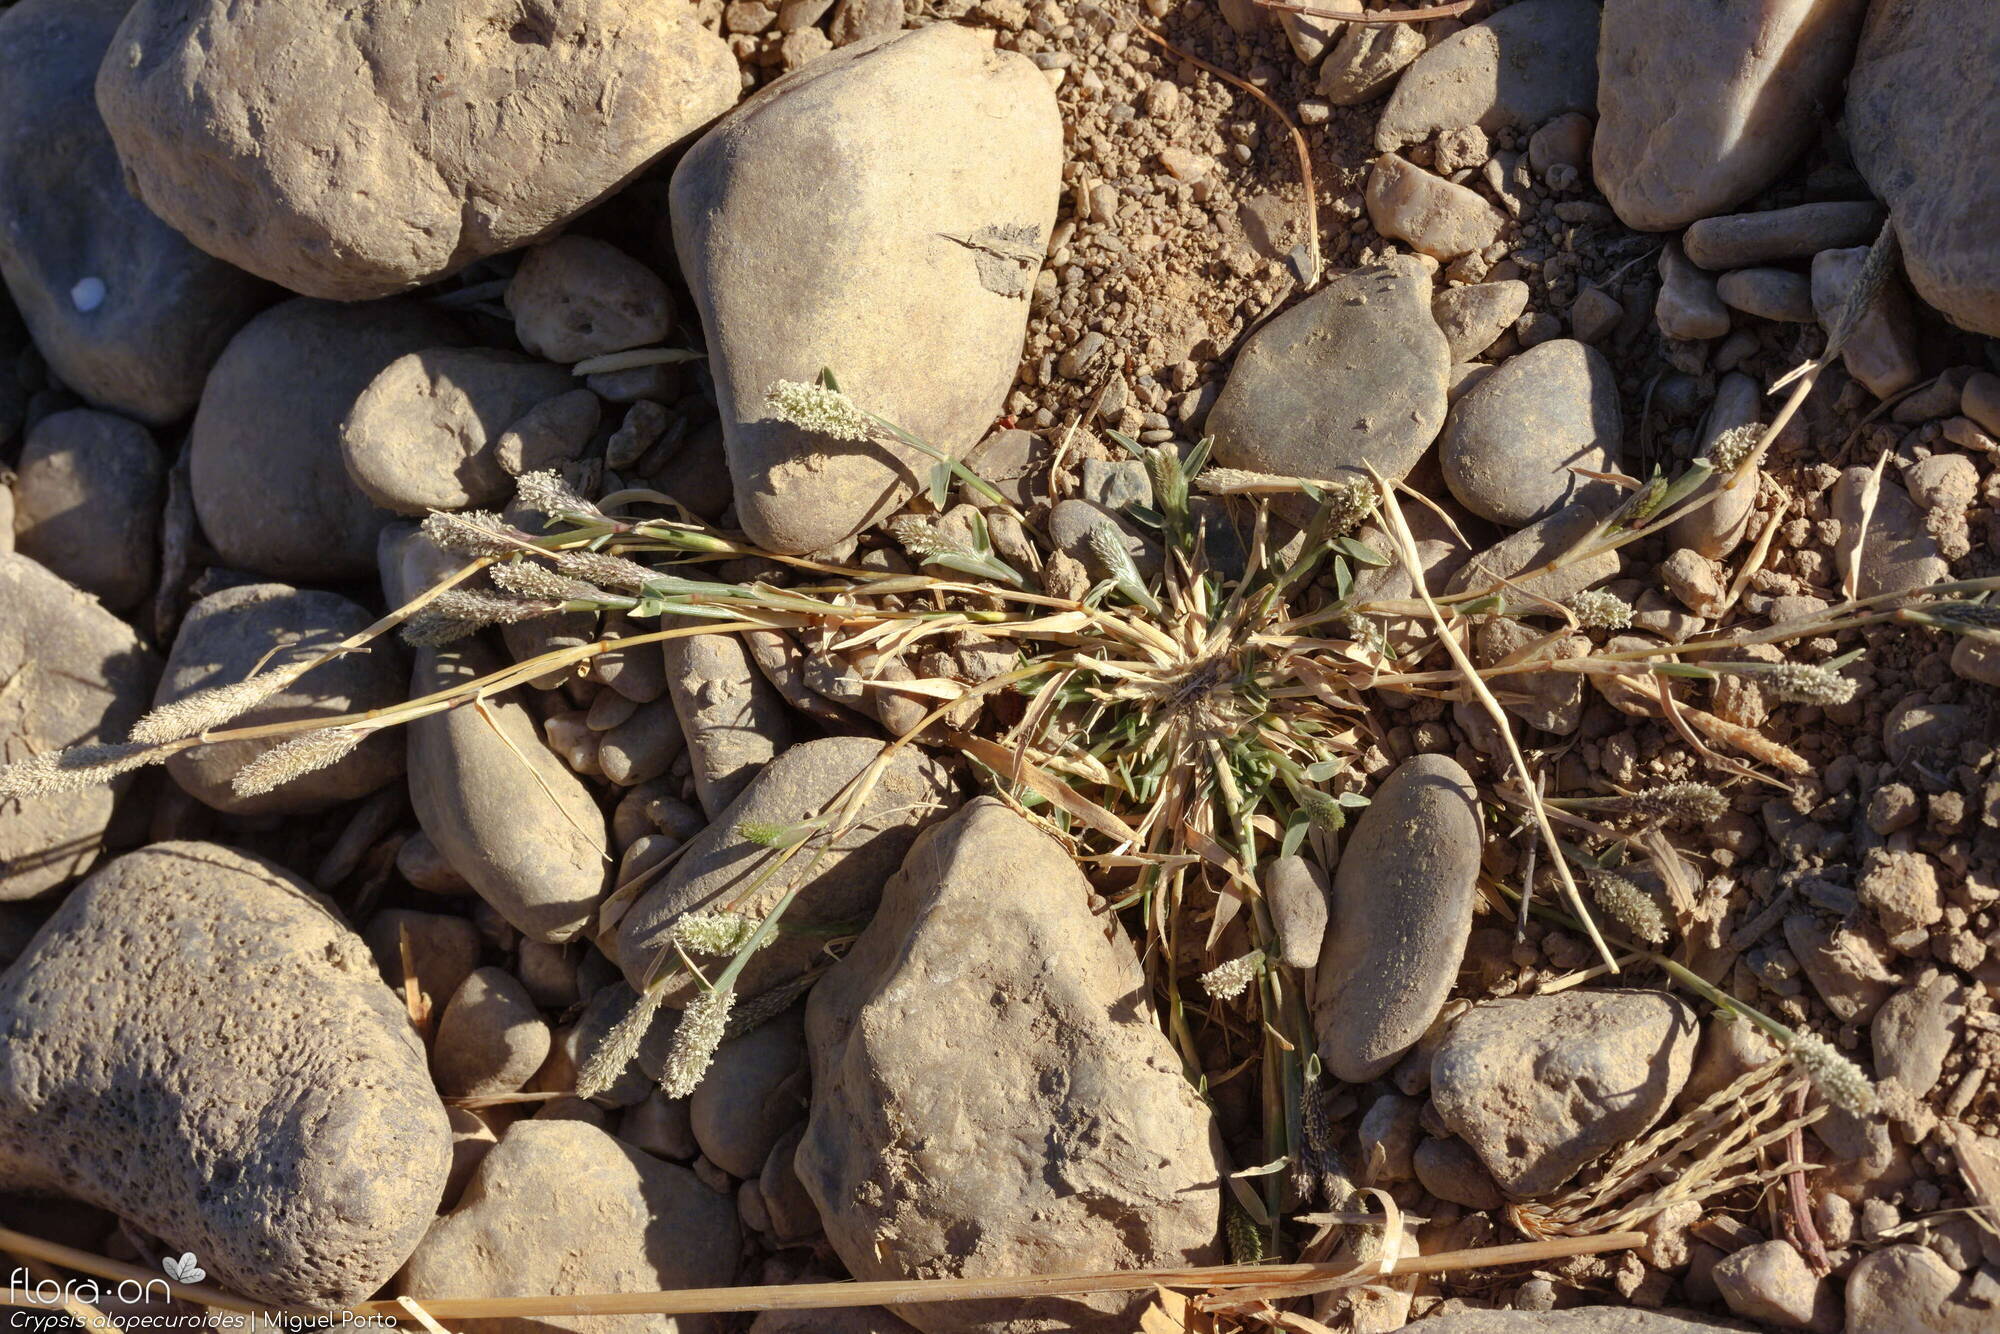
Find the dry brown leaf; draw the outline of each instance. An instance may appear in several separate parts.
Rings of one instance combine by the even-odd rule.
[[[1136,847],[1140,841],[1139,834],[1113,813],[1078,793],[1066,783],[1038,766],[1024,761],[1019,768],[1020,777],[1028,787],[1089,827],[1121,843]],[[946,735],[949,742],[999,775],[1014,771],[1015,759],[1012,749],[987,739],[958,732],[951,732]]]

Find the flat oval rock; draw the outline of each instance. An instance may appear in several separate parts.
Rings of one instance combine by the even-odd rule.
[[[23,0],[0,13],[0,178],[9,186],[0,200],[0,271],[39,350],[61,383],[97,406],[161,426],[182,417],[195,403],[210,368],[235,330],[281,292],[198,249],[129,191],[118,154],[95,106],[94,85],[107,48],[128,7],[126,0]]]
[[[727,44],[697,24],[692,6],[638,0],[580,0],[526,6],[507,0],[470,0],[448,5],[372,4],[350,8],[333,22],[320,0],[140,0],[126,17],[98,74],[95,97],[136,197],[201,248],[302,294],[349,301],[381,296],[437,280],[471,261],[537,240],[625,184],[655,159],[732,104],[741,89]]]
[[[276,865],[217,845],[179,841],[153,845],[108,863],[68,897],[0,984],[0,1175],[14,1185],[56,1190],[114,1212],[178,1250],[192,1250],[217,1281],[263,1303],[326,1306],[367,1298],[394,1273],[421,1239],[442,1195],[451,1158],[451,1130],[401,1001],[382,982],[367,948],[325,901]]]
[[[1477,126],[1490,134],[1503,129],[1532,130],[1564,112],[1595,112],[1598,75],[1596,52],[1600,10],[1588,0],[1523,0],[1437,41],[1403,73],[1380,116],[1375,132],[1377,150],[1389,151],[1427,139],[1437,131]]]
[[[1263,867],[1263,886],[1279,941],[1279,957],[1284,963],[1303,970],[1317,966],[1329,915],[1329,894],[1324,875],[1317,865],[1296,854],[1273,859]]]
[[[570,391],[574,383],[567,369],[505,351],[482,348],[432,348],[402,356],[385,367],[359,396],[340,427],[341,449],[348,477],[374,504],[396,513],[420,516],[430,511],[496,506],[511,497],[515,484],[497,449],[506,430],[539,404]],[[570,460],[536,458],[537,468],[554,468]]]
[[[607,820],[588,787],[546,746],[530,712],[514,697],[497,697],[413,721],[406,727],[410,798],[420,824],[449,863],[499,914],[524,935],[546,942],[567,941],[585,930],[612,871]],[[447,648],[417,650],[410,688],[412,698],[463,683],[501,668],[501,658],[481,640],[468,639]]]
[[[375,618],[365,608],[335,593],[276,584],[244,584],[214,592],[193,605],[183,619],[154,700],[159,708],[196,692],[248,680],[261,662],[278,669],[305,660],[364,630]],[[372,793],[403,774],[403,740],[386,731],[375,734],[337,762],[252,797],[237,795],[231,782],[245,766],[291,738],[232,741],[195,747],[169,757],[166,769],[185,792],[214,809],[237,814],[293,814],[314,811]],[[317,667],[231,721],[230,726],[248,726],[359,712],[403,702],[408,678],[407,658],[396,638],[384,635],[363,649]]]
[[[1853,1268],[1846,1283],[1846,1334],[1988,1334],[1995,1327],[1996,1315],[1991,1272],[1978,1270],[1962,1278],[1930,1247],[1906,1243],[1889,1246],[1864,1256]]]
[[[1431,279],[1415,257],[1398,256],[1341,276],[1258,330],[1245,344],[1207,421],[1218,463],[1231,468],[1324,480],[1364,478],[1370,464],[1392,481],[1405,477],[1435,438],[1444,420],[1450,355],[1447,340],[1431,313]]]
[[[1510,279],[1449,288],[1436,294],[1431,302],[1433,315],[1447,339],[1452,363],[1468,362],[1482,354],[1508,329],[1527,307],[1531,290],[1524,281]]]
[[[474,969],[441,1007],[433,1039],[432,1068],[440,1091],[454,1097],[503,1095],[518,1092],[546,1061],[552,1044],[549,1029],[521,982],[511,973],[497,966]]]
[[[340,429],[355,401],[380,371],[404,354],[459,341],[455,322],[424,304],[404,301],[346,305],[300,299],[273,306],[245,325],[223,350],[204,387],[188,441],[190,491],[202,531],[228,566],[280,579],[302,582],[358,578],[372,571],[377,536],[390,518],[350,482],[341,450]]]
[[[674,308],[666,283],[644,264],[603,240],[577,235],[565,235],[525,252],[504,296],[506,308],[514,317],[517,338],[530,354],[556,362],[568,363],[664,340],[672,328]]]
[[[584,1293],[653,1292],[729,1285],[735,1277],[740,1240],[735,1205],[685,1167],[662,1161],[578,1119],[534,1120],[515,1123],[481,1159],[458,1206],[436,1222],[397,1281],[397,1290],[416,1298],[563,1297]],[[712,1316],[541,1316],[530,1318],[453,1319],[453,1326],[473,1334],[712,1334],[723,1325]]]
[[[743,793],[765,766],[790,743],[792,716],[781,695],[752,661],[742,639],[733,633],[691,635],[644,650],[663,662],[666,684],[690,759],[695,790],[704,812],[716,817]]]
[[[775,872],[758,880],[778,850],[752,841],[742,832],[747,824],[787,829],[817,817],[882,753],[886,743],[872,737],[831,737],[795,744],[762,769],[740,795],[693,839],[674,867],[634,903],[619,927],[617,957],[635,988],[647,980],[653,958],[666,946],[673,926],[684,913],[727,907],[758,918],[795,885],[799,893],[783,920],[792,927],[843,926],[865,919],[875,910],[885,880],[902,861],[919,830],[937,821],[956,800],[950,771],[919,747],[905,747],[885,766],[855,825],[827,846],[818,840]],[[753,995],[803,975],[823,951],[824,935],[784,933],[749,958],[738,983],[742,994]],[[669,992],[668,1003],[680,1006],[692,997],[684,990]]]
[[[148,431],[136,423],[114,414],[74,408],[44,416],[29,430],[14,484],[16,511],[13,526],[18,549],[119,611],[135,607],[153,591],[159,545],[159,519],[167,462]]]
[[[1960,328],[2000,336],[2000,278],[1990,226],[1965,226],[1965,219],[1992,218],[2000,207],[2000,177],[1986,167],[2000,145],[2000,109],[1985,73],[2000,62],[2000,29],[1986,0],[1903,0],[1870,5],[1848,83],[1843,119],[1854,162],[1874,192],[1888,202],[1895,221],[1904,269],[1918,294]]]
[[[1335,873],[1330,922],[1318,964],[1313,1006],[1322,1061],[1337,1079],[1359,1083],[1375,1078],[1391,1067],[1426,1031],[1450,993],[1470,930],[1482,838],[1476,790],[1466,770],[1448,756],[1425,754],[1404,762],[1381,784],[1352,830]]]
[[[1906,592],[1945,580],[1951,573],[1922,511],[1893,477],[1875,479],[1871,468],[1856,466],[1843,470],[1831,493],[1831,515],[1841,523],[1841,534],[1833,555],[1843,579],[1852,580],[1858,598]],[[1863,537],[1863,514],[1867,519],[1865,541]],[[1859,556],[1858,573],[1853,567]]]
[[[1598,52],[1600,120],[1593,144],[1594,177],[1622,221],[1634,229],[1665,232],[1726,211],[1770,186],[1819,132],[1816,128],[1838,101],[1866,2],[1862,0],[1761,0],[1752,4],[1715,4],[1705,0],[1624,0],[1606,7]]]
[[[1572,339],[1555,339],[1519,353],[1464,393],[1453,407],[1440,444],[1440,462],[1451,493],[1477,515],[1512,528],[1541,520],[1578,499],[1597,497],[1607,489],[1571,471],[1574,467],[1600,473],[1612,471],[1620,461],[1621,425],[1615,373],[1607,359],[1594,348]]]

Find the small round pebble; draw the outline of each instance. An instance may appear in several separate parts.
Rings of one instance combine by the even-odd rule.
[[[1522,352],[1466,393],[1454,404],[1440,444],[1440,461],[1451,493],[1476,514],[1512,528],[1549,516],[1578,498],[1591,485],[1572,469],[1606,473],[1618,465],[1621,429],[1615,374],[1607,360],[1592,347],[1572,339],[1555,339]]]
[[[516,335],[526,350],[549,361],[567,363],[663,341],[672,326],[674,311],[667,285],[658,275],[608,242],[582,236],[566,235],[527,251],[505,293],[505,306],[514,315]]]

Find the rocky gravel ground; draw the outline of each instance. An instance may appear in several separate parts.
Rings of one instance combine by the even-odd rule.
[[[202,1296],[321,1310],[407,1295],[455,1332],[904,1331],[1819,1331],[2000,1331],[2000,402],[1999,12],[1986,0],[1480,0],[1343,17],[1253,0],[603,0],[328,7],[303,0],[0,0],[0,1192],[0,1247],[43,1279],[195,1260],[213,1289],[146,1304],[103,1286],[73,1318],[202,1320]],[[1265,1261],[1321,1262],[1345,1284],[978,1294],[925,1283]],[[451,1300],[745,1288],[733,1314],[448,1311]],[[757,1289],[852,1279],[912,1283],[891,1306],[764,1311]]]

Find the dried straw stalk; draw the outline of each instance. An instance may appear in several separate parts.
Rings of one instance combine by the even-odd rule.
[[[1175,1289],[1256,1291],[1312,1285],[1331,1287],[1402,1274],[1427,1274],[1535,1263],[1637,1247],[1647,1240],[1644,1233],[1626,1231],[1401,1257],[1386,1265],[1380,1261],[1219,1266],[1034,1276],[748,1286],[670,1291],[483,1298],[403,1298],[358,1303],[346,1309],[353,1315],[411,1316],[411,1302],[435,1320],[829,1309],[865,1306]],[[103,1278],[161,1282],[159,1273],[0,1227],[0,1250]],[[319,1313],[258,1305],[214,1286],[166,1283],[174,1298],[230,1312],[312,1315]]]
[[[1456,0],[1452,3],[1421,9],[1397,11],[1342,10],[1284,0],[1255,0],[1263,8],[1370,26],[1386,26],[1395,24],[1424,22],[1456,17],[1471,9],[1476,0]]]
[[[999,1278],[963,1278],[777,1285],[697,1289],[651,1293],[580,1294],[564,1297],[454,1298],[422,1299],[422,1307],[437,1319],[522,1318],[647,1314],[688,1314],[775,1310],[805,1310],[971,1300],[1019,1299],[1063,1295],[1149,1291],[1159,1288],[1210,1291],[1234,1289],[1253,1295],[1259,1289],[1313,1285],[1335,1286],[1387,1276],[1432,1273],[1530,1263],[1636,1247],[1647,1240],[1641,1232],[1618,1232],[1398,1258],[1387,1267],[1377,1261],[1214,1266]],[[396,1302],[363,1302],[351,1308],[356,1315],[400,1313]]]

